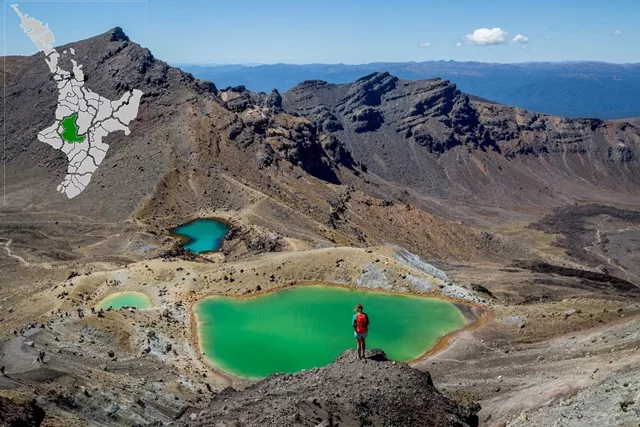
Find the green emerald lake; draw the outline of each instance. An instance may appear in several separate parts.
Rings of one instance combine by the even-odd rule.
[[[370,318],[369,335],[366,342],[368,349],[382,348],[389,358],[400,361],[410,361],[424,354],[444,335],[464,327],[465,320],[461,312],[454,304],[440,299],[392,294],[326,286],[300,286],[250,298],[237,298],[216,296],[204,298],[194,305],[201,350],[209,362],[224,372],[247,378],[261,378],[276,372],[295,372],[329,364],[346,349],[356,347],[351,323],[355,305],[360,302]]]
[[[99,302],[96,307],[106,309],[110,308],[117,309],[124,307],[135,307],[139,309],[143,309],[151,307],[151,300],[146,294],[138,292],[120,292],[109,295]]]
[[[193,252],[200,253],[210,252],[219,249],[224,238],[230,229],[229,226],[219,221],[211,219],[198,219],[172,229],[172,233],[186,237],[187,241],[183,245],[184,248]]]

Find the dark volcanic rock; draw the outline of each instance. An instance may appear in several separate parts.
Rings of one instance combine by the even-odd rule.
[[[278,160],[285,160],[314,176],[325,181],[336,184],[340,183],[328,154],[318,140],[318,130],[316,124],[312,121],[290,116],[283,111],[283,98],[275,89],[269,96],[263,93],[256,94],[248,91],[242,86],[220,90],[220,96],[229,110],[238,113],[234,121],[228,128],[227,135],[239,147],[245,149],[251,147],[255,150],[255,157],[261,167],[266,167],[279,164]],[[344,153],[337,153],[339,157],[347,159]],[[331,157],[336,157],[334,152]]]
[[[530,225],[530,228],[543,231],[547,233],[561,235],[555,241],[553,245],[566,249],[567,254],[589,264],[594,267],[600,265],[602,259],[584,248],[591,245],[596,238],[597,232],[589,222],[598,217],[607,217],[636,225],[640,225],[640,212],[633,210],[626,210],[599,204],[588,204],[580,206],[569,206],[557,209],[537,222]]]
[[[179,243],[174,243],[171,247],[159,255],[159,259],[160,258],[166,259],[177,258],[188,261],[205,262],[210,262],[207,258],[203,257],[197,253],[186,249]]]
[[[384,121],[384,115],[376,108],[367,107],[354,111],[349,117],[350,121],[354,123],[354,131],[358,133],[371,132],[375,131],[380,128],[380,127]]]
[[[251,253],[276,252],[281,251],[283,247],[283,243],[280,237],[274,233],[252,227],[232,227],[225,237],[221,248],[221,252],[226,255],[246,253]]]
[[[343,121],[351,124],[353,131],[357,133],[376,132],[386,122],[401,139],[412,138],[433,153],[442,153],[458,145],[467,144],[474,146],[494,145],[491,139],[479,122],[477,113],[471,105],[468,97],[457,89],[452,83],[440,79],[419,81],[402,81],[388,73],[374,73],[360,79],[350,85],[329,85],[324,82],[306,82],[290,90],[290,107],[309,118],[323,123],[322,130],[332,132],[343,129],[334,124]]]
[[[118,41],[129,41],[129,37],[126,35],[121,27],[116,27],[111,30],[111,35],[110,40],[111,42]]]
[[[634,161],[638,159],[638,155],[636,151],[632,148],[623,144],[620,144],[614,147],[610,147],[608,150],[608,157],[615,163],[628,163]]]
[[[493,145],[491,138],[484,134],[484,128],[480,125],[476,111],[471,105],[468,97],[462,93],[450,81],[438,80],[423,82],[406,95],[410,101],[409,109],[401,118],[397,131],[408,137],[412,136],[417,143],[425,147],[433,153],[441,154],[457,145],[468,144],[475,147]]]
[[[479,423],[476,414],[480,408],[476,403],[468,407],[457,404],[441,394],[433,385],[430,374],[410,367],[406,364],[389,361],[381,350],[373,350],[365,362],[360,361],[353,350],[347,350],[328,367],[292,374],[275,374],[241,391],[228,388],[216,396],[207,409],[188,411],[176,424],[180,426],[204,426],[223,425],[246,426],[314,426],[318,425],[363,426],[475,426]]]
[[[282,98],[281,94],[279,93],[277,89],[274,89],[270,95],[269,96],[266,102],[266,105],[274,110],[274,111],[281,112],[283,111]]]
[[[311,174],[324,180],[335,183],[339,183],[337,177],[325,160],[326,156],[322,149],[321,145],[317,143],[317,133],[314,125],[306,123],[302,123],[295,126],[292,131],[292,138],[293,144],[287,148],[285,158],[294,164],[297,164]]]
[[[366,164],[371,173],[432,196],[448,198],[463,197],[466,204],[473,197],[503,206],[506,200],[516,199],[519,207],[524,202],[536,205],[557,203],[548,182],[554,182],[570,198],[576,197],[581,190],[575,188],[575,179],[580,179],[597,187],[620,188],[623,193],[638,186],[638,175],[630,172],[639,167],[640,129],[631,123],[611,122],[594,119],[570,119],[545,115],[493,103],[466,95],[450,82],[442,79],[412,81],[399,79],[387,73],[373,73],[349,84],[331,84],[321,81],[306,81],[283,94],[283,109],[290,114],[307,118],[316,124],[318,140],[325,141],[331,134],[342,142],[356,164]],[[547,174],[530,173],[550,168],[553,179]],[[540,201],[534,203],[532,196]]]
[[[396,88],[398,78],[387,73],[373,73],[359,79],[351,85],[346,95],[338,105],[338,109],[349,114],[356,110],[362,106],[377,106],[381,104],[383,98],[387,93]]]
[[[492,298],[495,298],[491,291],[484,286],[479,284],[472,284],[471,287],[472,290],[476,292],[483,293]]]
[[[608,274],[559,266],[540,261],[522,261],[515,263],[516,267],[528,269],[533,272],[541,273],[556,274],[561,276],[581,278],[587,281],[606,285],[616,289],[617,291],[626,292],[640,292],[640,288],[637,287],[632,283],[626,280]]]
[[[38,406],[35,400],[30,401],[19,404],[10,399],[4,397],[0,397],[0,426],[7,427],[35,427],[40,426],[45,417],[45,412],[42,408]]]
[[[345,166],[351,168],[355,165],[355,163],[350,153],[343,142],[339,140],[338,136],[331,134],[322,141],[322,145],[325,151],[329,157],[335,164]]]

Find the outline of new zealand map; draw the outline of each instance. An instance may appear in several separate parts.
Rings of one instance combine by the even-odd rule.
[[[58,64],[60,54],[53,48],[54,36],[46,24],[20,12],[16,3],[12,7],[21,19],[21,27],[38,48],[45,56],[45,60],[57,85],[59,94],[54,123],[38,133],[38,140],[64,152],[69,162],[66,176],[57,189],[69,198],[75,197],[87,187],[94,173],[105,158],[109,145],[101,141],[111,132],[124,131],[126,136],[130,134],[129,123],[137,117],[142,91],[136,89],[126,92],[119,100],[113,101],[99,95],[84,86],[84,75],[81,65],[71,58],[73,68],[72,73],[61,68]],[[74,50],[70,48],[70,54],[75,55]]]

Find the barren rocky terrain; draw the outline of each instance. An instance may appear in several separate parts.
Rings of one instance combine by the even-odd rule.
[[[432,426],[449,425],[464,426],[477,425],[477,413],[479,405],[462,406],[451,401],[436,390],[428,372],[410,368],[407,364],[387,360],[383,351],[377,349],[370,352],[367,358],[359,360],[354,350],[348,350],[327,367],[291,374],[276,374],[240,392],[230,389],[223,390],[206,410],[188,411],[176,425],[195,426],[238,423],[248,425],[274,426],[287,425],[341,425],[346,426],[377,425],[415,425]]]
[[[487,426],[515,425],[638,425],[640,364],[638,243],[640,239],[640,133],[638,122],[558,118],[471,98],[445,80],[406,81],[378,72],[346,85],[307,81],[284,93],[254,94],[241,87],[222,89],[170,67],[116,29],[72,45],[90,88],[114,100],[121,91],[139,87],[145,94],[129,137],[109,134],[110,151],[85,192],[70,201],[54,191],[67,166],[60,153],[37,141],[36,133],[47,125],[56,105],[56,90],[41,55],[5,58],[0,64],[6,83],[6,205],[0,208],[0,338],[0,403],[33,424],[51,426],[190,424],[199,420],[251,426],[263,415],[276,426],[292,420],[301,425],[364,423],[406,425],[462,425],[479,402],[478,423]],[[327,368],[291,376],[291,390],[280,375],[255,383],[221,373],[202,359],[195,336],[191,304],[208,294],[249,295],[312,282],[430,295],[450,299],[470,308],[478,322],[442,341],[434,351],[407,365],[373,361],[353,366],[349,353]],[[233,226],[219,252],[199,256],[182,251],[168,229],[197,217],[222,218]],[[145,292],[154,308],[96,312],[91,308],[107,294],[124,290]],[[326,390],[349,388],[340,372],[362,377],[379,388],[353,401],[327,396]],[[278,406],[268,413],[256,410],[272,402],[256,395],[261,390],[271,391]],[[395,383],[381,378],[397,370],[403,388],[400,401]],[[321,390],[310,386],[315,377],[325,379]],[[409,412],[421,421],[395,417]],[[231,410],[224,409],[224,398],[234,402]],[[295,402],[285,397],[297,389]],[[435,387],[422,385],[430,376]]]

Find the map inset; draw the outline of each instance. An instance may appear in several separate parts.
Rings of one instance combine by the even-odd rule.
[[[46,62],[57,85],[59,94],[54,123],[38,133],[38,140],[64,152],[69,162],[67,174],[57,189],[69,198],[75,197],[86,188],[95,172],[105,157],[109,146],[102,140],[111,132],[124,131],[126,136],[130,134],[129,123],[137,117],[140,100],[143,94],[139,89],[126,92],[119,100],[113,101],[101,96],[85,87],[82,65],[71,59],[73,67],[72,72],[65,70],[58,65],[60,54],[53,48],[54,35],[46,24],[20,12],[16,3],[11,6],[21,19],[21,28],[44,54]],[[69,54],[75,55],[75,51],[69,48]]]

